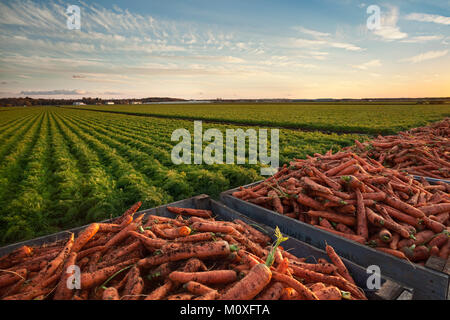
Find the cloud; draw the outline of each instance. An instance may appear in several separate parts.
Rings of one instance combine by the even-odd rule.
[[[423,22],[430,22],[438,24],[450,25],[450,17],[443,16],[439,15],[430,14],[418,13],[411,13],[404,18],[407,20],[409,20]]]
[[[414,63],[418,63],[424,61],[435,59],[445,56],[448,54],[448,50],[445,50],[441,51],[429,51],[412,57],[401,60],[401,61]]]
[[[310,29],[305,28],[301,26],[296,26],[292,28],[302,33],[310,35],[316,38],[327,37],[328,37],[332,34],[328,33],[326,33]]]
[[[407,43],[421,43],[431,41],[443,40],[441,39],[445,38],[441,35],[430,35],[426,36],[416,36],[409,39],[402,40],[402,42]]]
[[[381,60],[375,59],[359,65],[353,65],[353,67],[359,69],[363,70],[367,70],[369,68],[376,67],[380,67],[382,65],[380,61]]]
[[[335,48],[344,49],[348,51],[363,51],[364,49],[355,45],[350,43],[336,42],[332,40],[315,40],[300,38],[293,38],[295,39],[291,39],[290,43],[293,47],[302,48],[313,48],[328,47]]]
[[[387,13],[381,12],[381,24],[379,28],[374,30],[374,34],[378,35],[385,40],[391,41],[404,39],[408,37],[407,33],[401,31],[397,24],[399,17],[399,11],[398,7],[393,6],[389,6],[391,10]]]
[[[42,95],[84,95],[88,93],[88,92],[81,90],[66,90],[62,89],[62,90],[39,91],[21,91],[20,94],[23,95],[32,96],[37,95],[41,96]]]

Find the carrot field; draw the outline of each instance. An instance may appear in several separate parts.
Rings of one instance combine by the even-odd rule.
[[[250,104],[238,103],[228,104],[224,103],[210,104],[162,104],[140,105],[115,105],[83,106],[77,108],[128,114],[154,116],[169,118],[188,119],[199,119],[218,122],[223,122],[239,124],[277,126],[310,130],[317,130],[329,132],[337,132],[373,134],[394,134],[399,131],[426,125],[431,122],[440,120],[450,115],[450,104],[428,105],[405,103],[370,103],[365,103],[277,103],[266,103]]]
[[[176,119],[136,116],[117,113],[108,113],[57,107],[31,107],[1,111],[0,116],[0,244],[2,245],[43,235],[119,215],[135,202],[142,201],[144,209],[203,193],[216,197],[223,191],[261,179],[259,165],[174,165],[171,160],[171,151],[176,142],[171,141],[171,134],[175,129],[185,128],[193,133],[193,121]],[[368,135],[307,132],[298,130],[280,129],[280,163],[285,163],[294,158],[303,158],[316,152],[323,153],[330,149],[334,151],[353,144],[356,138],[362,141],[368,139]],[[204,122],[203,129],[216,128],[224,132],[228,128],[247,128],[242,126]]]

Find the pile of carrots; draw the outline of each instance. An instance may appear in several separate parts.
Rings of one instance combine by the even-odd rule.
[[[358,288],[341,259],[329,245],[326,250],[331,262],[321,258],[315,263],[307,263],[306,259],[296,257],[281,247],[280,243],[287,239],[276,229],[276,242],[271,244],[271,238],[241,220],[229,222],[214,220],[212,212],[208,210],[168,207],[174,218],[151,215],[134,216],[141,204],[137,203],[120,217],[109,223],[93,223],[78,233],[76,238],[72,232],[69,239],[50,244],[34,247],[23,246],[0,259],[0,298],[6,300],[41,300],[45,299],[66,300],[86,300],[90,299],[121,300],[247,300],[301,299],[316,300],[366,299],[364,292]],[[78,268],[79,281],[75,280]]]
[[[356,145],[350,148],[362,157],[368,157],[374,159],[388,167],[409,173],[413,175],[429,177],[439,179],[450,179],[450,118],[449,118],[426,127],[416,128],[405,132],[401,132],[397,135],[385,136],[380,136],[370,141],[362,143],[355,141]]]
[[[384,167],[379,161],[362,157],[350,151],[344,151],[334,154],[330,151],[324,155],[317,154],[305,160],[296,159],[260,184],[234,192],[233,196],[306,223],[337,235],[375,248],[386,253],[423,265],[430,256],[438,256],[444,259],[448,259],[450,248],[450,202],[449,185],[442,182],[432,186],[424,180],[419,182],[403,172]]]

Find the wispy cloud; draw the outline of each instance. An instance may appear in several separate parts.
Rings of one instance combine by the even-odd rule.
[[[418,13],[411,13],[405,17],[405,19],[414,21],[425,22],[429,22],[433,23],[446,25],[450,25],[450,17],[432,14]]]
[[[441,35],[428,35],[426,36],[418,36],[412,37],[408,39],[402,40],[402,42],[407,43],[421,43],[431,41],[435,41],[442,40],[444,37]]]
[[[353,67],[358,69],[365,70],[366,70],[373,67],[380,67],[382,64],[380,60],[376,59],[375,59],[359,65],[353,65]]]
[[[435,59],[445,56],[448,54],[448,50],[444,50],[440,51],[429,51],[412,57],[401,60],[405,62],[418,63],[424,61]]]
[[[305,34],[315,37],[315,38],[328,37],[332,34],[328,33],[327,33],[314,30],[302,27],[303,26],[294,26],[293,29]]]
[[[20,93],[21,95],[34,96],[40,96],[59,95],[84,95],[89,93],[83,90],[68,90],[62,89],[60,90],[38,91],[21,91]]]

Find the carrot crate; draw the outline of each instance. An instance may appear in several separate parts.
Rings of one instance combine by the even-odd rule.
[[[144,215],[142,221],[152,221],[157,220],[156,216],[158,217],[175,218],[177,215],[171,212],[176,211],[173,207],[180,208],[190,208],[195,209],[210,210],[214,216],[216,220],[229,221],[233,221],[239,219],[244,222],[245,230],[251,230],[249,226],[263,233],[268,240],[268,244],[275,240],[275,232],[273,228],[262,223],[258,223],[221,203],[213,200],[208,195],[201,195],[192,198],[179,201],[166,205],[142,211],[136,212],[134,217]],[[367,298],[371,300],[409,300],[413,297],[414,290],[394,280],[383,274],[379,277],[379,287],[372,288],[369,284],[372,276],[366,269],[349,260],[342,258],[342,261],[359,288],[363,289]],[[310,245],[297,239],[289,237],[282,245],[283,247],[282,251],[297,257],[306,258],[304,263],[316,263],[320,259],[329,260],[328,256],[325,251]],[[55,234],[7,246],[0,249],[0,257],[4,256],[21,247],[26,246],[32,247],[47,244],[53,244],[56,242],[66,242],[70,233],[66,231]],[[81,227],[75,229],[67,230],[77,235],[87,227]],[[113,221],[108,219],[105,223]],[[169,212],[168,207],[172,207]]]
[[[325,242],[334,247],[339,255],[365,268],[375,265],[379,266],[382,274],[403,284],[406,286],[414,289],[414,299],[446,300],[449,292],[449,275],[446,269],[433,268],[412,263],[340,236],[294,218],[286,216],[252,203],[239,199],[231,194],[242,189],[238,188],[226,191],[221,194],[221,201],[227,206],[262,224],[271,227],[278,226],[282,232],[305,243],[324,250]],[[263,183],[261,181],[242,187],[247,188]],[[439,262],[445,265],[446,261]]]

